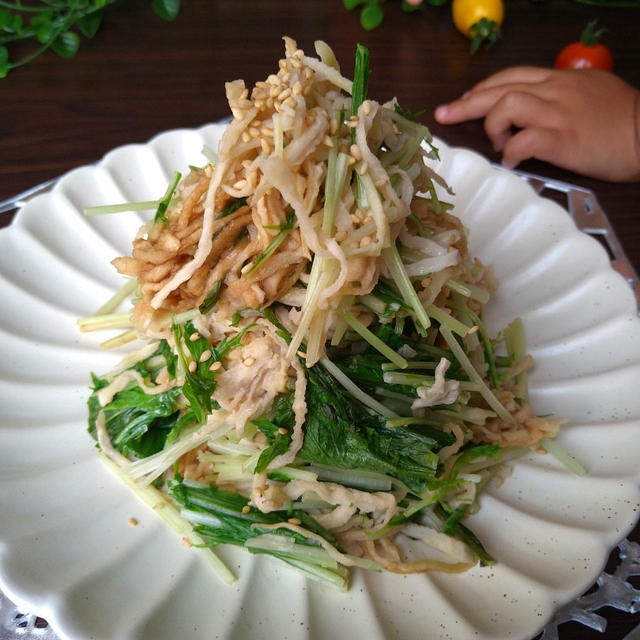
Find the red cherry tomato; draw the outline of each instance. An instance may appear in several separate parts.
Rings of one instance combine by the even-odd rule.
[[[554,63],[554,67],[558,69],[575,69],[588,68],[601,69],[611,71],[613,68],[613,57],[608,47],[599,42],[604,29],[596,29],[596,20],[589,23],[582,33],[580,41],[572,43],[564,47],[558,54]]]

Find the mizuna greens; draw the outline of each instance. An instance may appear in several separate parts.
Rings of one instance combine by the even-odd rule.
[[[96,316],[79,321],[83,330],[124,326],[126,332],[107,341],[106,347],[142,339],[116,370],[94,378],[89,404],[89,430],[109,465],[146,501],[162,503],[161,513],[193,546],[210,548],[229,543],[275,557],[310,576],[345,590],[351,567],[407,573],[434,570],[457,572],[494,561],[466,524],[478,505],[478,496],[488,482],[508,476],[506,461],[553,438],[561,420],[537,417],[527,402],[526,373],[533,363],[526,354],[521,323],[516,320],[499,336],[491,337],[481,318],[496,284],[491,269],[469,255],[465,230],[448,200],[453,193],[430,166],[437,153],[428,130],[393,100],[383,105],[368,98],[369,51],[358,45],[353,82],[343,75],[330,47],[316,42],[317,57],[306,56],[290,38],[285,38],[285,54],[275,73],[249,91],[241,80],[226,84],[233,119],[206,165],[174,177],[165,194],[152,205],[158,210],[133,241],[132,254],[113,261],[128,283]],[[128,295],[132,295],[132,311],[117,311]],[[224,580],[232,574],[214,561]],[[106,213],[107,206],[86,213]]]

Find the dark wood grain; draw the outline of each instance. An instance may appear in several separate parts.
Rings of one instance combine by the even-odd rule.
[[[316,38],[330,43],[347,70],[351,67],[355,43],[361,42],[370,48],[372,69],[369,92],[379,100],[397,96],[403,107],[426,110],[423,119],[434,133],[453,145],[472,148],[494,161],[499,161],[486,138],[480,121],[447,128],[434,124],[430,115],[438,104],[452,99],[490,73],[514,64],[550,65],[561,46],[577,38],[586,23],[596,17],[607,30],[605,40],[614,54],[617,74],[636,86],[640,86],[639,10],[593,7],[567,0],[508,0],[504,36],[497,46],[470,57],[467,40],[454,30],[447,5],[415,14],[403,13],[398,0],[384,3],[385,21],[376,31],[366,32],[359,25],[357,14],[345,11],[340,0],[184,0],[180,16],[171,24],[153,14],[148,0],[127,0],[106,9],[101,29],[91,41],[84,41],[76,58],[66,61],[49,52],[0,81],[0,200],[85,163],[93,163],[114,147],[133,142],[142,142],[167,129],[198,126],[228,115],[223,82],[244,77],[248,85],[270,74],[283,51],[282,34],[293,36],[302,48],[312,51]],[[640,183],[612,184],[586,178],[534,161],[523,163],[521,169],[581,185],[596,192],[636,270],[640,270]],[[562,639],[620,639],[638,622],[637,617],[607,609],[608,633],[592,632],[579,625],[563,625]],[[10,223],[10,215],[0,218],[0,227]]]

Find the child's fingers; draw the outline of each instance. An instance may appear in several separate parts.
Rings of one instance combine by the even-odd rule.
[[[554,71],[546,68],[529,66],[519,66],[515,67],[510,67],[497,72],[479,82],[470,89],[465,95],[468,95],[477,91],[481,91],[494,88],[502,85],[521,84],[530,84],[539,83],[547,80]]]
[[[535,95],[522,91],[510,91],[501,98],[487,113],[484,124],[484,128],[496,151],[501,151],[512,136],[512,128],[524,129],[530,127],[543,127],[547,128],[554,127],[557,123],[557,114],[552,103]]]
[[[506,89],[499,87],[491,89],[469,93],[462,97],[448,104],[439,106],[434,113],[434,117],[436,121],[442,124],[456,124],[460,122],[482,118],[486,115],[495,104],[504,94]]]
[[[552,87],[542,84],[521,82],[517,83],[499,84],[482,88],[476,87],[462,97],[448,104],[439,106],[434,113],[435,120],[442,124],[456,124],[464,121],[482,118],[486,116],[501,103],[505,101],[507,106],[514,102],[514,107],[517,107],[521,96],[529,95],[536,98],[548,100],[553,100],[556,92]]]
[[[552,163],[565,168],[571,168],[563,164],[562,157],[562,134],[557,130],[540,127],[530,127],[512,135],[504,145],[502,155],[502,165],[512,169],[521,162],[530,158]]]

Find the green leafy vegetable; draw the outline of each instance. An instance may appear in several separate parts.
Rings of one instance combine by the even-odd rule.
[[[178,479],[169,482],[169,495],[183,508],[182,515],[194,525],[194,530],[207,545],[231,544],[246,547],[251,553],[267,553],[303,571],[313,578],[322,579],[341,589],[345,589],[347,585],[347,574],[344,567],[335,562],[317,542],[301,533],[282,527],[273,527],[284,521],[282,512],[264,513],[249,505],[248,499],[239,494],[226,491],[214,486],[193,486]],[[323,538],[331,545],[337,548],[335,539],[305,511],[292,508],[287,513],[289,520],[298,523],[304,529]]]
[[[198,308],[199,312],[204,315],[210,312],[213,307],[219,296],[222,284],[222,280],[218,280],[206,296],[202,303]]]
[[[232,200],[222,209],[218,215],[218,218],[223,218],[233,213],[239,209],[247,204],[247,197]]]
[[[107,386],[108,381],[93,376],[94,392],[88,400],[89,416],[89,433],[97,440],[97,429],[96,422],[100,410],[104,411],[106,431],[114,447],[123,454],[141,458],[146,457],[163,449],[168,435],[175,425],[179,417],[176,400],[179,394],[179,388],[156,394],[146,394],[135,381],[118,393],[114,397],[105,407],[101,407],[96,392]]]
[[[386,417],[373,413],[362,404],[337,387],[331,376],[319,366],[307,369],[308,382],[306,399],[307,407],[304,443],[298,454],[301,460],[350,469],[363,468],[388,474],[399,479],[417,492],[423,490],[426,479],[435,477],[438,461],[436,452],[438,448],[433,438],[405,428],[387,428]]]
[[[157,208],[154,219],[155,222],[161,221],[165,223],[169,222],[165,215],[167,209],[172,199],[178,184],[181,178],[181,173],[176,171],[163,197],[160,201]]]
[[[278,227],[278,232],[263,252],[256,257],[251,267],[246,273],[247,276],[253,274],[277,249],[284,240],[288,234],[294,227],[297,221],[294,211],[287,215],[286,222]]]
[[[271,420],[264,416],[254,419],[253,422],[267,437],[269,444],[262,452],[254,470],[255,473],[261,473],[265,471],[272,460],[278,456],[284,454],[289,448],[291,440],[291,434],[294,424],[292,407],[293,401],[293,394],[289,394],[279,396],[274,403],[274,415]]]
[[[366,98],[368,86],[368,79],[370,74],[369,57],[369,50],[361,44],[357,44],[356,48],[355,59],[353,84],[352,97],[352,115],[356,115],[360,106]]]
[[[203,423],[213,408],[212,396],[216,385],[214,372],[209,369],[212,362],[201,362],[204,352],[211,349],[207,340],[201,337],[193,338],[199,335],[191,322],[184,325],[174,324],[172,328],[177,351],[185,372],[185,378],[182,391],[188,401],[198,423]]]

